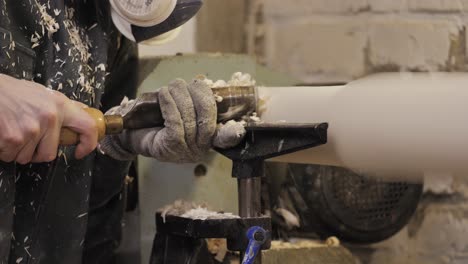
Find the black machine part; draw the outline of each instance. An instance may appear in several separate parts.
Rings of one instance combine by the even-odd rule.
[[[305,231],[314,232],[322,238],[335,236],[343,241],[353,243],[373,243],[385,240],[401,230],[408,222],[416,209],[422,194],[423,183],[387,182],[379,179],[366,177],[344,168],[313,165],[290,165],[289,171],[290,184],[294,185],[303,199],[302,203],[307,205],[306,212],[299,213],[305,226]]]
[[[260,249],[269,249],[271,244],[271,217],[262,215],[261,201],[262,187],[261,183],[265,173],[264,168],[266,159],[297,151],[326,144],[328,123],[306,124],[295,124],[279,122],[281,123],[257,123],[247,124],[246,129],[247,133],[244,142],[231,149],[218,149],[219,152],[233,161],[232,176],[238,179],[238,201],[240,218],[228,219],[213,219],[197,220],[174,216],[168,216],[163,218],[161,214],[156,215],[157,232],[151,259],[151,264],[184,263],[196,264],[203,263],[210,264],[208,260],[197,260],[201,252],[207,252],[202,239],[209,238],[227,238],[227,249],[234,251],[240,251],[240,261],[250,243],[248,234],[252,228],[262,228],[265,235]],[[261,254],[256,256],[254,263],[261,263]]]

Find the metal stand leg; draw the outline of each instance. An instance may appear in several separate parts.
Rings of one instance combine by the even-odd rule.
[[[254,178],[242,178],[238,179],[238,196],[239,216],[243,218],[259,217],[261,214],[261,177],[256,177]],[[256,258],[254,264],[261,264],[261,252]],[[245,252],[241,252],[240,257],[241,261],[244,257]]]
[[[260,176],[255,178],[238,179],[238,194],[239,216],[244,218],[257,217],[261,215],[261,180]]]

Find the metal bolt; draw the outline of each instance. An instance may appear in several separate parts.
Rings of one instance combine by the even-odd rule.
[[[255,236],[253,236],[255,240],[260,242],[265,240],[265,236],[263,232],[258,231],[253,235]]]

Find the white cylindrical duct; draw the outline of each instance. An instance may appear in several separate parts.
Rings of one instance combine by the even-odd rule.
[[[269,87],[259,88],[259,97],[262,102],[261,117],[263,121],[270,122],[281,121],[306,123],[329,122],[328,141],[327,145],[277,158],[280,161],[343,166],[360,170],[378,172],[451,172],[468,170],[468,73],[389,73],[376,75],[352,82],[344,86],[316,87]]]

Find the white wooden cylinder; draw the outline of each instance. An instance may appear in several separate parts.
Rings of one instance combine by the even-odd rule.
[[[359,170],[387,172],[452,172],[468,170],[468,73],[387,73],[372,76],[352,82],[344,86],[316,87],[259,87],[259,97],[262,101],[261,117],[263,121],[312,122],[329,122],[329,139],[326,145],[278,158],[279,161],[343,166]]]

